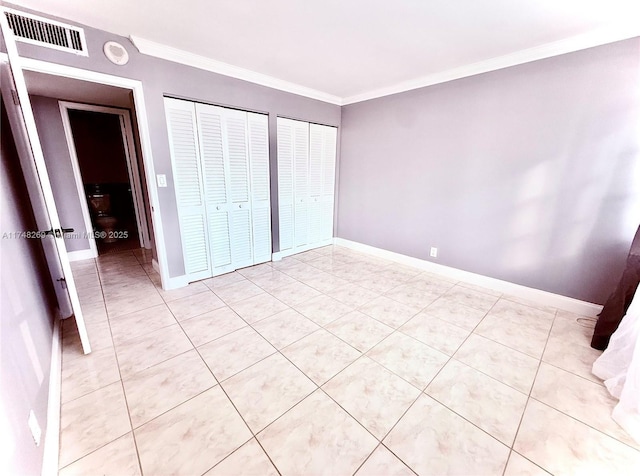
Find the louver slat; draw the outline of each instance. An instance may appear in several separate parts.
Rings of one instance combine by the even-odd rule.
[[[223,121],[224,109],[209,105],[197,104],[196,109],[203,173],[204,194],[209,224],[209,240],[213,274],[219,274],[233,270],[232,264],[231,229],[227,184],[228,168],[225,164],[223,133]]]
[[[308,243],[309,216],[309,122],[294,121],[294,201],[295,205],[294,210],[294,247],[302,247]]]
[[[280,251],[285,251],[293,248],[294,230],[293,203],[294,196],[293,185],[293,138],[294,134],[293,121],[287,119],[277,118],[277,142],[278,182],[279,214],[279,219]]]
[[[225,110],[225,116],[226,134],[228,150],[228,158],[230,174],[230,195],[232,203],[245,203],[249,201],[249,169],[247,147],[246,120],[246,113],[241,111]]]

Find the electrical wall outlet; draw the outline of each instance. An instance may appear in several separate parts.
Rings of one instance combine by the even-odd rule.
[[[430,252],[430,257],[436,258],[438,255],[438,248],[436,247],[431,247]]]
[[[29,427],[36,446],[39,446],[41,441],[42,431],[33,410],[30,410],[28,421],[28,425]]]

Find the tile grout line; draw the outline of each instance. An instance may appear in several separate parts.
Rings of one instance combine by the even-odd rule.
[[[105,309],[110,334],[113,347],[114,355],[118,369],[119,381],[125,403],[128,418],[131,430],[132,438],[134,443],[139,468],[142,472],[142,468],[139,453],[131,419],[130,412],[123,381],[118,358],[113,341],[113,337],[111,327],[108,310],[106,306],[106,300],[104,296],[102,274],[97,264],[97,260],[93,259],[96,263],[96,267]],[[128,432],[110,441],[109,441],[90,452],[83,455],[66,465],[66,467],[93,453],[103,448],[129,433]],[[117,381],[102,386],[70,401],[72,401],[100,390],[110,385],[117,383]]]
[[[124,384],[124,380],[121,372],[120,363],[116,349],[115,343],[113,340],[113,332],[111,328],[111,320],[109,315],[109,311],[106,305],[106,295],[105,297],[105,305],[111,338],[113,345],[116,362],[118,368],[118,372],[120,376],[120,381],[122,393],[124,399],[131,430],[131,434],[136,453],[138,467],[143,475],[140,453],[135,435],[133,423],[130,409]],[[100,271],[98,268],[98,275],[102,286],[102,276]],[[134,255],[137,262],[138,258]]]
[[[239,371],[235,374],[226,378],[225,381],[252,366],[268,358],[276,353],[280,354],[308,379],[312,381],[316,385],[316,390],[310,394],[304,397],[304,398],[287,410],[281,415],[271,422],[264,428],[259,431],[262,431],[269,426],[286,414],[306,399],[310,395],[319,389],[335,403],[339,406],[352,418],[362,426],[365,427],[354,417],[348,412],[337,402],[322,389],[322,386],[317,384],[307,376],[307,374],[298,368],[287,356],[283,354],[282,350],[284,350],[288,347],[296,343],[321,329],[324,330],[347,345],[353,347],[353,346],[338,336],[337,336],[327,329],[326,330],[326,326],[334,322],[344,316],[345,314],[339,317],[328,323],[321,325],[316,322],[299,311],[293,306],[286,303],[283,303],[289,307],[287,308],[293,310],[301,315],[306,319],[318,325],[318,329],[311,332],[290,343],[286,346],[281,349],[276,348],[273,344],[262,335],[257,329],[253,327],[253,324],[260,322],[274,316],[279,313],[272,314],[251,323],[249,323],[246,319],[239,315],[237,311],[231,307],[231,304],[221,299],[224,303],[226,307],[228,307],[246,323],[248,324],[246,325],[255,331],[261,338],[266,340],[275,350],[275,352],[266,357],[263,358],[246,368]],[[377,346],[382,342],[387,339],[395,333],[398,332],[426,346],[431,349],[433,348],[427,344],[409,335],[403,333],[400,328],[419,314],[426,311],[432,304],[441,298],[451,289],[460,283],[456,283],[451,286],[452,287],[442,293],[428,304],[427,306],[420,308],[420,310],[406,320],[402,326],[395,327],[393,326],[388,326],[392,329],[391,333],[390,333],[377,342],[372,346],[363,352],[361,352],[357,349],[360,354],[360,356],[349,364],[344,368],[331,377],[325,382],[321,385],[327,384],[326,383],[331,380],[344,371],[356,361],[362,358],[363,355],[370,359],[372,358],[367,355],[369,351]],[[442,366],[425,387],[425,388],[421,390],[416,399],[407,409],[403,414],[387,433],[383,436],[379,443],[360,466],[361,467],[371,456],[380,446],[387,447],[382,443],[382,439],[388,436],[388,435],[420,397],[424,394],[429,385],[440,373],[445,366],[452,360],[459,361],[454,357],[457,352],[467,341],[472,334],[477,335],[481,334],[474,334],[474,331],[489,313],[491,311],[487,311],[483,317],[474,328],[473,330],[469,331],[467,329],[461,328],[468,332],[469,332],[467,336],[457,348],[455,352],[450,356],[443,366]],[[316,268],[323,272],[340,279],[346,280],[351,284],[359,287],[369,292],[377,294],[377,296],[355,307],[354,311],[363,312],[361,309],[365,306],[370,302],[383,296],[398,302],[403,305],[407,305],[401,301],[397,301],[394,299],[387,296],[386,297],[386,293],[401,286],[405,286],[413,282],[416,277],[424,273],[425,272],[421,272],[411,277],[407,278],[401,283],[394,287],[389,290],[382,292],[375,290],[370,289],[360,285],[359,283],[350,279],[346,279],[343,277],[337,276],[332,273],[321,268]],[[510,449],[509,455],[505,464],[505,470],[511,455],[513,451],[513,446],[517,437],[528,403],[531,399],[539,401],[531,396],[532,390],[538,375],[541,365],[543,361],[544,352],[549,341],[551,332],[553,325],[557,318],[557,311],[555,311],[554,319],[552,322],[552,327],[548,332],[544,347],[542,356],[538,360],[538,366],[536,370],[536,374],[532,383],[524,410],[519,423],[518,428]],[[226,393],[223,386],[222,387],[222,382],[217,379],[200,353],[198,347],[195,346],[188,335],[184,330],[182,326],[181,321],[176,320],[176,321],[186,336],[189,340],[192,346],[196,351],[207,368],[223,391],[238,413],[249,429],[249,430],[269,459],[276,469],[277,471],[277,468],[271,459],[270,455],[264,449],[253,432],[248,426],[246,422],[238,410],[233,402]],[[297,303],[294,305],[299,305],[312,300],[317,297],[326,296],[330,298],[335,300],[335,298],[328,293],[334,290],[323,291],[312,286],[300,279],[288,274],[285,269],[281,268],[275,268],[271,265],[271,270],[280,272],[285,275],[294,280],[294,282],[302,284],[311,288],[319,292],[320,294],[303,301],[301,303]],[[262,275],[266,275],[269,271],[264,272],[251,277],[245,276],[241,273],[237,273],[242,276],[243,280],[241,281],[248,281],[260,288],[265,293],[275,299],[281,302],[277,297],[272,294],[272,290],[278,289],[278,287],[274,288],[270,291],[261,287],[258,283],[253,282],[252,278],[257,278]],[[306,265],[314,267],[311,262],[317,259],[318,260],[325,258],[333,258],[333,254],[323,254],[310,260],[296,260],[298,261],[291,266],[295,266],[299,264]],[[406,382],[404,378],[398,375],[392,370],[387,368],[385,365],[378,362],[375,359],[371,359],[395,376],[401,379]],[[497,439],[491,435],[480,428],[476,425],[449,408],[446,405],[442,405],[446,408],[478,428],[493,438]],[[474,366],[468,366],[476,371],[510,387],[510,388],[514,388],[509,385],[502,382],[494,377],[472,367]],[[140,262],[140,265],[144,271],[148,279],[150,279],[151,283],[157,288],[147,269],[145,269],[144,264]],[[522,353],[518,350],[510,347],[506,345],[489,338],[483,336],[481,337],[486,338],[506,348]],[[206,343],[200,345],[205,345],[214,341],[220,339],[233,333],[238,331],[238,328],[236,330],[218,337]],[[496,297],[496,301],[490,310],[493,309],[493,306],[502,299],[510,300],[502,294],[499,296],[492,296]],[[216,466],[244,445],[247,442],[245,442],[224,458],[217,463],[214,467]],[[383,324],[388,325],[381,320],[373,316],[369,315],[364,312],[364,314],[373,319]],[[109,324],[110,328],[110,332],[112,335],[111,328],[111,320],[107,311],[107,317]],[[217,296],[219,297],[216,293],[214,289],[209,287],[206,283],[205,286]],[[521,305],[538,309],[538,308],[517,302],[518,301],[511,301]],[[168,306],[169,301],[165,300],[164,296],[161,295],[164,304]],[[383,267],[390,267],[397,263],[391,262]],[[256,296],[250,296],[249,298],[245,298],[237,302],[245,301]],[[355,261],[350,263],[343,263],[343,265],[348,266],[356,262]],[[126,398],[126,392],[125,394],[125,402],[127,405],[127,411],[129,412],[128,404]],[[195,296],[200,293],[195,293],[195,294],[184,296],[185,297],[190,297]],[[120,374],[121,378],[121,382],[123,389],[124,394],[124,384],[122,379],[122,375]],[[189,399],[167,411],[169,411],[175,408],[185,402],[191,400]],[[101,284],[101,290],[103,293],[103,300],[104,298],[104,288]],[[481,293],[483,291],[478,291],[472,288],[467,288],[472,291],[476,291]],[[457,327],[460,327],[455,324],[444,320],[446,322]],[[189,319],[199,316],[203,314],[197,314],[199,315],[191,316]],[[581,376],[574,374],[588,381],[591,381]],[[139,261],[139,257],[134,254],[135,258]],[[278,286],[281,287],[294,283],[289,283],[284,285]],[[133,434],[133,425],[131,421],[130,422]],[[141,468],[139,457],[138,453],[138,463]],[[613,437],[609,437],[617,441],[621,441]],[[378,266],[378,263],[374,263],[373,266]],[[437,349],[434,349],[435,351],[442,352]],[[531,357],[529,354],[522,354]],[[600,432],[608,436],[605,432]],[[462,362],[462,363],[467,366],[469,365]],[[593,383],[597,385],[596,381],[591,383]],[[173,312],[169,309],[172,314],[173,316]],[[555,367],[553,364],[548,364]],[[566,415],[572,418],[571,415]],[[299,276],[301,274],[295,273]],[[340,303],[342,301],[336,300]],[[301,279],[307,279],[306,277]],[[203,294],[206,291],[202,291]],[[137,312],[136,310],[131,312]],[[116,360],[117,358],[117,352],[116,354]],[[582,422],[576,419],[576,421]],[[595,428],[597,431],[601,431]],[[136,445],[136,451],[138,451]],[[160,364],[158,363],[153,366]],[[409,382],[407,383],[414,385]],[[415,283],[416,285],[420,283]],[[352,306],[346,304],[350,307]],[[556,367],[562,369],[561,367]],[[572,373],[574,372],[566,371]],[[430,395],[429,397],[433,399]],[[402,461],[399,457],[398,459]],[[98,271],[100,276],[99,269]],[[433,317],[438,317],[434,316],[430,316]],[[182,353],[178,355],[182,355]],[[518,389],[514,389],[518,391]],[[403,462],[405,465],[407,464]],[[105,309],[106,311],[106,304]],[[115,351],[115,344],[114,349]],[[135,436],[134,441],[135,443]],[[113,335],[112,338],[113,341]],[[119,362],[118,365],[119,368]]]
[[[512,443],[510,447],[509,460],[512,453],[519,434],[522,423],[531,399],[531,395],[535,386],[536,382],[543,360],[545,351],[548,344],[552,329],[556,319],[557,319],[557,310],[556,310],[550,327],[545,342],[538,364],[531,387],[527,396],[527,400],[515,433]],[[503,472],[503,476],[506,471],[506,466]],[[545,469],[535,463],[535,464],[544,470]],[[526,456],[525,458],[530,461]]]
[[[195,351],[202,362],[216,382],[217,384],[204,390],[165,411],[136,428],[139,428],[184,404],[203,394],[216,386],[218,386],[234,409],[252,436],[249,440],[245,441],[222,459],[205,471],[205,473],[209,471],[233,454],[252,439],[257,439],[253,431],[240,412],[233,401],[229,396],[221,383],[210,368],[198,349],[184,329],[180,321],[176,317],[170,307],[169,310],[173,316],[183,333],[189,341],[193,348],[177,355],[182,355],[195,349]],[[280,475],[281,474],[273,462],[272,463]],[[271,462],[271,459],[265,450],[265,453]],[[175,356],[163,361],[165,362],[177,356]]]
[[[247,443],[253,439],[258,443],[269,460],[278,473],[281,474],[274,462],[272,460],[270,456],[262,446],[258,440],[256,435],[243,416],[223,386],[221,381],[217,378],[198,349],[193,343],[183,328],[183,331],[189,340],[203,363],[215,380],[229,402],[252,436],[253,437],[243,443],[219,461],[217,462],[203,473],[204,474],[217,466]],[[171,409],[170,411],[186,402],[182,402]],[[203,393],[215,387],[212,387],[202,392]]]
[[[374,435],[356,418],[349,412],[338,402],[325,391],[323,387],[325,384],[334,378],[338,375],[343,372],[355,362],[364,356],[368,358],[370,357],[366,356],[366,352],[362,352],[357,349],[355,349],[359,351],[361,355],[355,360],[350,364],[348,365],[343,369],[338,372],[320,386],[316,384],[318,388],[319,389],[329,398],[344,411],[352,418],[379,442],[379,445],[382,444],[382,441],[398,423],[406,413],[420,397],[424,392],[419,389],[417,389],[419,392],[415,399],[409,406],[392,427],[381,439],[379,439]],[[267,427],[274,423],[276,421],[287,413],[293,408],[299,404],[307,398],[308,396],[289,409],[284,413],[277,418],[272,422],[267,425]],[[303,371],[296,366],[294,362],[293,362],[285,355],[279,350],[278,351],[282,355],[304,375],[308,378],[310,378]],[[386,370],[390,372],[395,376],[401,379],[406,382],[406,380],[398,375],[394,372],[378,363],[378,365],[380,365]],[[370,348],[367,351],[367,352],[376,346],[390,335],[392,335],[396,330],[393,331],[387,336],[376,343]],[[406,466],[410,469],[411,469],[411,467],[394,453],[395,456]],[[369,458],[375,449],[374,449],[365,460]],[[356,307],[355,311],[356,310],[359,309],[363,305]],[[407,382],[415,388],[417,388],[412,384],[408,382]],[[305,336],[297,340],[302,340]],[[288,345],[291,345],[298,341],[296,341]],[[334,336],[341,340],[338,336]],[[428,385],[428,383],[425,387],[425,390]],[[434,378],[438,375],[436,374],[433,378]],[[254,330],[259,333],[255,328]],[[372,360],[377,363],[375,360],[371,359]],[[445,366],[443,364],[443,366],[440,370]],[[450,357],[449,361],[452,358]],[[429,306],[425,306],[425,308],[427,307]],[[377,296],[376,298],[373,299],[377,299]],[[351,344],[346,343],[349,345]],[[327,330],[326,327],[325,330]],[[336,321],[331,321],[334,322]]]
[[[358,422],[360,421],[352,415],[345,409],[336,401],[328,394],[324,390],[322,387],[322,386],[317,387],[324,392],[327,396],[339,406],[350,416],[362,426],[362,423]],[[384,365],[378,363],[378,365],[380,365],[386,370],[393,374],[394,376],[399,378],[406,382],[415,387],[414,385],[409,382],[408,382],[402,377],[398,375],[393,371],[391,369],[387,369]],[[374,344],[371,348],[367,350],[367,352],[376,346],[380,344],[379,343],[383,341],[395,332],[399,331],[396,329],[394,329],[389,335],[382,339],[378,342]],[[290,361],[292,365],[293,365],[304,375],[308,378],[310,378],[300,369],[285,355],[279,350],[276,348],[278,352],[282,354],[286,359]],[[322,384],[324,385],[329,381],[336,377],[338,375],[346,370],[346,368],[347,368],[353,364],[353,361],[351,364],[347,365],[348,366],[338,372],[324,383]],[[419,391],[418,395],[412,404],[407,409],[403,414],[398,421],[402,418],[408,409],[412,407],[414,402],[422,395],[424,389],[420,390],[419,387],[417,390]],[[368,358],[371,358],[366,355],[366,352],[361,352],[357,349],[355,349],[359,351],[361,355],[354,362],[358,360],[364,356]],[[423,310],[425,309],[436,300],[439,298],[437,298],[429,304],[416,313],[416,315],[418,314]],[[307,334],[307,336],[304,336],[299,339],[295,341],[288,345],[291,345],[298,341],[303,339],[309,335],[311,334]],[[289,412],[291,409],[291,408],[288,410],[282,415],[274,420],[275,421],[277,420],[285,414]],[[356,310],[368,303],[369,302],[365,303],[360,306],[356,307],[355,311]],[[304,399],[294,405],[294,407],[303,401]],[[332,297],[325,293],[324,293],[322,294]],[[372,434],[373,437],[377,439],[377,437],[374,437],[376,436]],[[254,328],[255,331],[259,333],[259,331],[258,331]],[[268,426],[272,424],[274,422],[271,422]],[[425,387],[425,390],[428,385],[428,383]],[[377,363],[376,361],[372,359],[373,361]],[[406,465],[407,464],[403,461],[404,464]],[[496,299],[496,303],[498,300],[499,299]],[[334,336],[337,337],[341,340],[338,336]],[[365,428],[368,432],[369,430]],[[306,399],[308,396],[304,398]],[[400,461],[402,461],[401,459],[400,459],[399,457]],[[300,282],[299,280],[296,281]],[[376,298],[373,299],[377,299],[377,296]],[[408,337],[412,338],[411,336]],[[346,343],[349,345],[351,344]],[[451,356],[450,359],[448,360],[451,360]],[[453,410],[448,409],[451,411]],[[415,315],[413,316],[414,318],[415,316]],[[322,327],[323,329],[325,328],[323,327]],[[470,332],[469,336],[471,334]],[[432,377],[435,378],[435,377],[436,376]],[[292,278],[295,279],[297,278]],[[371,317],[373,316],[368,316]],[[261,321],[256,321],[259,322]],[[377,440],[380,441],[382,440]],[[310,298],[309,300],[311,300]],[[401,304],[403,304],[402,302]],[[326,328],[325,330],[327,330]],[[419,340],[418,342],[420,342]],[[271,355],[273,355],[272,353]],[[371,433],[370,431],[369,433]],[[485,314],[486,316],[486,313]],[[264,336],[263,337],[264,339]],[[463,342],[464,344],[464,341]],[[396,423],[397,425],[397,422]],[[395,425],[394,426],[395,428]],[[385,436],[386,438],[386,435]],[[383,438],[384,440],[384,437]],[[397,458],[397,455],[396,456]],[[408,465],[407,466],[408,468]]]

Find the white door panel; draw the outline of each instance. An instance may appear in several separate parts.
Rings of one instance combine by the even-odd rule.
[[[262,263],[271,260],[272,249],[271,240],[271,214],[269,168],[269,147],[268,116],[262,114],[248,113],[249,160],[251,168],[251,194],[254,264]]]
[[[278,118],[278,132],[279,190],[280,250],[289,253],[326,244],[333,236],[333,218],[337,128]]]
[[[43,247],[62,316],[71,312],[75,315],[76,324],[84,353],[91,353],[91,348],[62,232],[62,228],[52,190],[24,76],[21,66],[21,59],[18,53],[12,31],[10,29],[5,15],[0,11],[0,25],[8,57],[8,64],[2,66],[0,82],[2,93],[11,125],[23,172],[29,191],[32,204],[40,231],[50,230],[54,233],[45,235],[42,239]],[[19,104],[13,104],[12,90]]]
[[[225,149],[223,135],[224,108],[201,104],[195,104],[203,177],[205,206],[208,220],[208,233],[210,257],[213,275],[221,274],[233,270],[232,262],[230,213],[231,207],[229,196],[229,168],[225,156]]]
[[[228,165],[229,173],[229,187],[231,223],[231,240],[232,262],[235,269],[253,265],[251,214],[250,187],[250,173],[248,149],[247,124],[247,113],[243,111],[224,109],[223,126],[226,154],[225,159]]]
[[[242,208],[242,205],[238,205],[232,213],[231,226],[232,259],[233,265],[236,269],[253,265],[252,241],[251,222],[251,210]]]
[[[279,219],[279,239],[280,251],[284,251],[291,250],[294,245],[294,221],[293,202],[294,198],[293,163],[293,152],[294,132],[293,121],[281,118],[277,118],[277,143],[278,183],[278,197],[279,203],[278,207]]]
[[[231,232],[230,215],[228,211],[224,210],[215,210],[208,213],[209,236],[211,255],[211,260],[213,264],[213,275],[225,273],[233,270],[231,246]]]
[[[271,259],[271,222],[269,168],[268,121],[266,115],[165,98],[180,221],[185,261],[190,281],[227,272]]]
[[[322,241],[330,240],[333,236],[334,210],[336,154],[337,154],[337,127],[321,126],[323,139],[322,148],[322,180],[321,207],[322,223],[320,236]]]
[[[196,125],[196,116],[194,103],[169,98],[165,98],[165,105],[169,140],[171,152],[174,181],[186,275],[192,281],[210,277],[212,273],[210,259],[203,186],[201,157]]]

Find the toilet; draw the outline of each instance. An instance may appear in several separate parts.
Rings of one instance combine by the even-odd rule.
[[[88,194],[89,202],[91,206],[98,231],[107,234],[101,239],[106,243],[111,243],[117,241],[115,230],[117,219],[110,215],[111,211],[111,203],[110,194],[101,192],[99,185],[95,185],[93,192]]]

